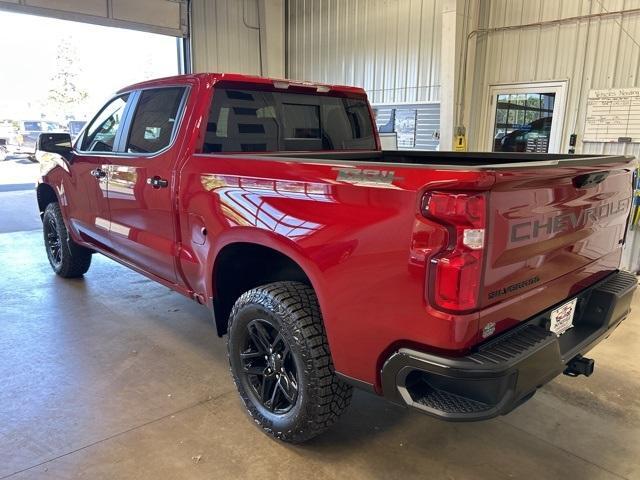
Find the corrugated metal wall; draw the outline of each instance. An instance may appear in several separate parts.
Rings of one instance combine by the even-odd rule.
[[[253,27],[259,26],[257,0],[191,0],[191,28],[193,72],[230,72],[260,75],[260,54],[259,31]]]
[[[575,126],[578,136],[578,151],[593,153],[626,153],[639,156],[640,144],[622,144],[582,143],[580,139],[584,128],[587,94],[590,89],[633,87],[640,85],[640,14],[598,19],[578,20],[567,23],[483,34],[478,35],[476,64],[469,130],[471,149],[483,148],[489,128],[485,109],[489,84],[558,80],[569,80],[566,111],[563,130],[561,151],[567,151],[569,137]],[[491,28],[509,25],[518,25],[603,12],[639,8],[640,0],[491,0],[482,2],[478,28]]]
[[[366,89],[373,103],[386,103],[440,101],[440,51],[442,0],[289,0],[288,13],[287,71],[288,78],[360,86]]]

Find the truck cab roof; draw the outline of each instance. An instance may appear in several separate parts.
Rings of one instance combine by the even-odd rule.
[[[235,83],[245,86],[251,85],[282,89],[308,89],[310,93],[323,93],[336,92],[344,95],[357,96],[366,96],[366,92],[363,88],[357,87],[296,80],[272,78],[233,73],[197,73],[191,74],[179,75],[150,80],[134,84],[117,91],[120,93],[138,89],[188,83],[195,81],[203,81],[212,83],[223,82]]]

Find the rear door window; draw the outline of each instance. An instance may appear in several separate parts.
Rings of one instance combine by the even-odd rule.
[[[203,149],[203,153],[224,152],[314,151],[319,150],[374,150],[376,146],[368,104],[364,99],[279,92],[272,92],[227,88],[216,88],[210,109]]]
[[[126,152],[131,153],[146,154],[157,153],[170,145],[177,124],[180,108],[185,91],[185,87],[169,87],[143,90],[140,95],[132,121],[126,146]]]

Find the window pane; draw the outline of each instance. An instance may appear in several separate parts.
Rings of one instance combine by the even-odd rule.
[[[115,139],[129,95],[125,94],[113,100],[104,107],[87,128],[85,136],[82,142],[81,150],[92,151],[109,152],[113,151],[114,143]]]
[[[313,105],[302,105],[283,103],[284,110],[285,130],[285,138],[295,139],[296,138],[320,138],[320,110],[319,106]]]
[[[184,87],[164,88],[145,90],[141,93],[132,123],[126,148],[128,153],[155,153],[169,146],[176,123],[178,113],[184,92]]]
[[[332,150],[375,149],[375,140],[367,103],[358,99],[279,92],[267,92],[217,88],[211,106],[203,149],[204,153],[221,152]]]
[[[493,141],[493,151],[516,152],[548,152],[555,97],[555,93],[530,93],[524,94],[496,95],[496,117]]]

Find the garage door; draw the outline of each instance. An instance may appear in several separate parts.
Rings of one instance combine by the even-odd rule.
[[[38,15],[101,25],[120,27],[180,37],[186,37],[188,33],[187,0],[37,0],[0,0],[0,10]]]

